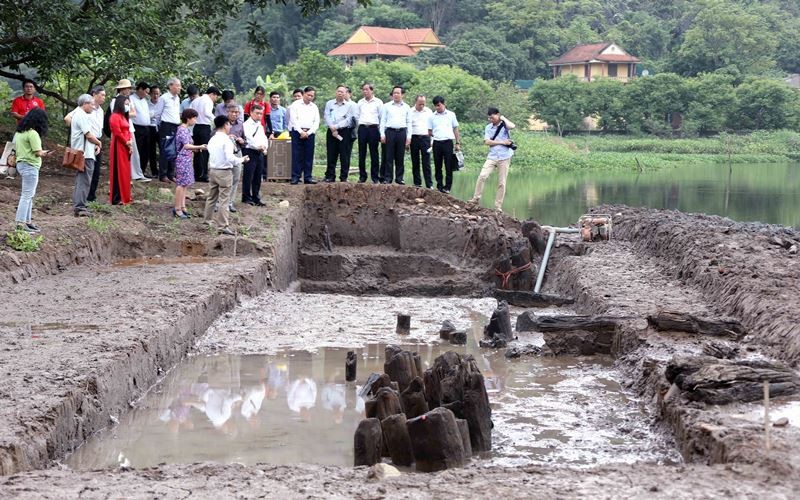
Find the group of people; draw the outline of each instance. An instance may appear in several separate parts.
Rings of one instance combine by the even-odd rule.
[[[327,162],[324,182],[335,182],[337,161],[340,167],[338,180],[344,182],[348,180],[353,144],[358,143],[359,183],[365,183],[369,179],[376,184],[405,184],[404,165],[406,149],[411,155],[413,186],[432,188],[434,178],[438,190],[444,193],[450,192],[456,167],[455,153],[462,148],[457,116],[448,109],[443,95],[432,98],[433,111],[427,105],[427,95],[415,95],[413,107],[404,102],[406,90],[401,86],[393,86],[386,103],[376,96],[374,86],[367,82],[360,87],[363,97],[356,102],[352,100],[351,89],[343,85],[338,86],[334,98],[326,102],[323,113],[324,121],[327,126],[326,139]],[[292,168],[291,183],[315,184],[311,174],[316,133],[321,123],[318,108],[313,104],[316,89],[307,86],[289,108],[287,125],[292,139]],[[487,179],[494,170],[498,170],[498,185],[494,207],[500,211],[504,199],[507,174],[515,148],[509,132],[516,126],[493,107],[488,109],[488,123],[484,133],[484,143],[491,148],[478,178],[472,202],[479,202]],[[370,171],[366,167],[367,153],[370,158]],[[433,159],[433,177],[431,169],[431,155]]]
[[[294,90],[289,108],[281,106],[281,93],[256,87],[253,98],[243,106],[236,101],[234,92],[211,86],[203,93],[190,84],[187,98],[181,99],[182,84],[178,78],[169,78],[163,95],[159,86],[140,82],[134,87],[128,79],[119,80],[110,107],[105,112],[106,92],[101,85],[78,97],[77,107],[64,118],[70,129],[70,147],[84,152],[85,169],[77,173],[73,193],[74,216],[91,216],[88,204],[96,199],[103,149],[102,136],[109,137],[109,202],[117,205],[131,203],[131,180],[147,182],[154,178],[176,185],[172,216],[183,219],[192,217],[186,206],[187,189],[197,181],[210,183],[203,218],[222,234],[234,235],[229,226],[229,212],[237,212],[233,201],[241,179],[241,202],[261,207],[260,184],[266,177],[269,141],[288,132],[292,151],[291,184],[316,184],[312,172],[316,135],[323,118],[326,126],[327,165],[324,182],[336,182],[339,163],[338,181],[348,181],[353,145],[358,144],[359,183],[405,184],[404,162],[407,149],[411,157],[413,185],[432,188],[434,179],[439,192],[450,193],[456,161],[454,153],[462,149],[458,120],[442,96],[432,97],[433,110],[427,106],[427,95],[415,95],[413,107],[405,103],[405,88],[394,85],[385,103],[375,95],[374,85],[365,82],[361,88],[363,97],[354,103],[349,87],[338,85],[334,98],[326,102],[322,116],[315,102],[316,91],[312,86]],[[32,221],[31,209],[42,158],[51,152],[42,149],[41,137],[46,133],[48,122],[44,103],[35,94],[34,81],[25,81],[22,95],[12,102],[12,115],[19,121],[15,142],[23,185],[16,219],[18,227],[30,232],[39,231]],[[513,145],[509,132],[515,126],[495,108],[489,108],[484,143],[491,148],[476,185],[473,201],[479,201],[486,180],[494,169],[500,172],[495,206],[501,209]]]

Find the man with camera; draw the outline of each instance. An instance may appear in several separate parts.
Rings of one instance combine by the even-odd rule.
[[[484,142],[490,149],[477,181],[474,195],[471,201],[475,203],[479,203],[487,179],[496,168],[498,172],[498,182],[495,200],[495,210],[501,210],[506,188],[506,181],[511,159],[517,147],[511,139],[509,131],[515,128],[515,124],[500,114],[497,108],[492,107],[488,109],[488,123],[485,129]]]

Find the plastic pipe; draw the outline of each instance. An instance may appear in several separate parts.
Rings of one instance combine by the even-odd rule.
[[[543,230],[549,231],[549,235],[545,251],[542,260],[534,290],[534,293],[540,293],[541,288],[545,273],[546,268],[550,255],[551,249],[556,237],[556,233],[579,233],[581,229],[575,228],[559,228],[548,226],[542,226]]]

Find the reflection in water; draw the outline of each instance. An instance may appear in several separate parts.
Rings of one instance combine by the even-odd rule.
[[[800,227],[800,164],[732,165],[684,165],[641,173],[627,170],[609,171],[538,171],[515,168],[512,161],[512,169],[508,176],[504,211],[518,218],[534,218],[546,224],[563,225],[574,223],[590,207],[602,204],[620,204],[658,208],[677,209],[685,212],[714,214],[745,222],[754,221]],[[471,199],[479,169],[471,169],[454,175],[453,195],[463,200]],[[482,200],[482,206],[492,207],[497,176],[491,176],[488,181]]]
[[[253,355],[221,355],[192,357],[175,369],[137,408],[121,418],[120,426],[87,442],[68,459],[69,465],[77,469],[112,467],[124,461],[137,468],[164,463],[188,463],[200,461],[255,463],[311,463],[351,466],[353,432],[364,415],[364,400],[357,396],[361,384],[372,371],[382,371],[385,344],[372,344],[358,350],[358,383],[344,383],[345,348],[326,348],[317,353],[290,351],[273,356]],[[507,361],[501,351],[480,350],[474,341],[480,328],[475,328],[468,346],[457,349],[474,355],[485,377],[493,412],[495,450],[483,463],[510,465],[553,462],[576,464],[671,460],[676,458],[650,431],[638,404],[621,391],[609,359],[541,358]],[[404,347],[419,352],[424,367],[430,367],[437,356],[455,346],[418,344]]]

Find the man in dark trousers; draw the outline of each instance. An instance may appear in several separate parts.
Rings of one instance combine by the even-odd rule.
[[[393,180],[398,184],[405,184],[403,179],[404,169],[404,160],[405,148],[410,145],[411,137],[411,109],[403,100],[406,91],[400,85],[392,88],[392,100],[382,107],[380,130],[382,143],[386,144],[386,158],[385,171],[383,175],[383,182],[390,185]]]
[[[339,180],[346,183],[349,173],[352,136],[352,125],[355,113],[353,104],[346,100],[347,91],[345,86],[341,85],[336,88],[336,98],[327,101],[324,112],[324,119],[328,127],[326,138],[327,160],[327,166],[324,182],[334,182],[336,178],[336,164],[338,159],[340,163],[340,171]]]
[[[437,188],[440,192],[449,193],[452,187],[452,174],[454,166],[454,150],[460,150],[460,138],[456,116],[453,112],[446,109],[445,100],[442,96],[435,96],[433,100],[435,110],[429,118],[429,133],[433,140],[433,155]],[[444,178],[441,171],[444,164],[445,169]]]
[[[423,179],[427,188],[432,188],[431,167],[430,160],[431,138],[428,132],[428,126],[430,117],[432,113],[431,109],[426,106],[426,96],[422,95],[418,95],[415,100],[415,104],[411,111],[412,125],[410,150],[412,163],[413,182],[415,187],[421,187]],[[422,176],[420,172],[420,166],[422,171]]]
[[[359,182],[363,183],[367,181],[366,160],[367,150],[370,155],[370,178],[374,184],[381,182],[380,162],[378,149],[380,142],[380,133],[379,129],[380,119],[380,114],[383,102],[374,95],[374,86],[370,83],[363,83],[362,88],[363,98],[358,101],[356,108],[359,167]]]

